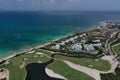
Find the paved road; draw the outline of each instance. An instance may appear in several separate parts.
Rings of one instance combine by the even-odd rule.
[[[110,54],[111,55],[115,55],[115,54],[111,48],[111,44],[116,41],[120,38],[120,34],[119,32],[117,39],[113,40],[112,42],[108,43],[108,50]]]

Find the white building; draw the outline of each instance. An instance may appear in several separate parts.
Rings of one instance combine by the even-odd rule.
[[[81,51],[82,49],[82,48],[81,44],[75,44],[71,46],[72,50],[76,51],[77,52]]]
[[[56,44],[55,46],[52,46],[52,49],[60,49],[60,44]]]
[[[89,51],[94,51],[95,50],[93,44],[86,44],[84,45],[83,45],[86,50]]]
[[[74,42],[74,38],[70,38],[69,40],[73,42]]]
[[[71,41],[68,39],[64,41],[66,42],[64,43],[69,43]]]
[[[80,38],[84,37],[82,36],[84,35],[79,35]]]
[[[59,44],[61,45],[65,45],[65,42],[63,41]]]
[[[79,37],[83,37],[87,36],[85,32],[84,34],[79,35]]]
[[[87,36],[85,32],[84,34],[81,35],[86,36]]]
[[[93,40],[93,42],[97,42],[100,43],[102,41],[98,40]]]
[[[96,44],[92,44],[95,46],[99,48],[102,47],[102,43],[98,43]]]
[[[79,36],[75,36],[74,39],[77,39],[78,37]]]

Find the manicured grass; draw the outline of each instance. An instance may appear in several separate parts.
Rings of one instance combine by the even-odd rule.
[[[95,80],[93,78],[86,74],[82,72],[75,70],[71,68],[65,63],[62,61],[60,61],[56,60],[56,61],[49,65],[48,64],[48,68],[53,70],[54,72],[59,74],[63,76],[69,80]]]
[[[118,54],[120,54],[120,44],[116,45],[114,45],[113,48],[114,52]]]
[[[8,61],[10,62],[9,64],[0,66],[0,68],[5,68],[9,70],[10,72],[10,80],[25,80],[26,74],[25,66],[27,65],[31,63],[37,63],[38,61],[45,62],[49,61],[49,58],[45,56],[46,55],[47,55],[50,56],[51,54],[51,52],[45,50],[39,49],[38,52],[40,52],[44,54],[46,54],[44,55],[39,55],[34,53],[24,54],[17,57],[12,58]],[[54,63],[49,65],[48,68],[52,69],[53,71],[62,75],[68,79],[69,80],[95,80],[93,79],[89,76],[86,74],[79,71],[73,69],[68,66],[64,62],[56,60]],[[94,60],[96,59],[89,59],[75,58],[60,56],[54,56],[58,59],[67,60],[72,62],[76,64],[79,64],[84,66],[91,67],[88,65],[93,65],[93,68],[100,70],[104,70],[105,71],[109,69],[110,68],[110,64],[106,61],[101,60],[97,61]],[[26,62],[26,63],[24,67],[22,68],[20,68],[20,65],[23,63],[21,62]],[[26,59],[28,60],[25,60]]]
[[[114,52],[115,53],[120,55],[120,43],[117,45],[113,45],[112,48]],[[118,58],[120,61],[120,56]]]
[[[75,58],[62,56],[56,56],[55,55],[56,59],[67,60],[72,62],[76,64],[77,64],[91,68],[93,68],[99,70],[104,71],[108,71],[111,67],[110,63],[107,61],[106,61],[99,59],[95,59],[91,58],[93,59],[89,58]],[[92,67],[91,66],[92,64]]]
[[[111,73],[105,74],[100,74],[101,78],[101,80],[120,80],[120,68],[117,67],[115,70],[115,74]]]
[[[8,62],[11,62],[7,65],[0,66],[0,68],[5,68],[9,70],[10,72],[10,80],[25,80],[26,75],[26,71],[24,66],[24,68],[20,68],[19,65],[21,65],[24,60],[24,58],[25,58],[29,59],[25,61],[26,63],[25,67],[27,64],[31,63],[35,63],[39,61],[39,60],[43,62],[47,62],[49,60],[46,56],[42,56],[32,53],[34,54],[27,54],[21,55],[17,57],[15,57],[9,60],[11,61]],[[34,57],[37,56],[39,57]]]
[[[50,51],[42,49],[39,49],[39,52],[41,52],[49,56],[51,56],[52,53]]]

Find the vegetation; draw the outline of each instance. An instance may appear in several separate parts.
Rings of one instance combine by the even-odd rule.
[[[120,38],[118,38],[114,43],[113,41],[112,45],[118,44],[120,42]]]
[[[116,68],[115,73],[116,74],[111,73],[105,74],[100,74],[101,78],[101,80],[120,80],[120,68]]]
[[[120,54],[120,44],[116,45],[115,46],[114,44],[113,49],[115,52],[115,53]]]
[[[26,72],[25,67],[27,64],[31,63],[35,63],[39,61],[43,62],[47,62],[49,59],[45,56],[43,54],[43,56],[32,53],[33,54],[28,54],[20,55],[16,57],[10,59],[9,64],[0,66],[0,68],[5,68],[9,70],[10,72],[10,80],[25,80]],[[23,68],[20,68],[20,65],[23,64],[21,63],[25,61],[26,62],[25,66]],[[23,59],[27,58],[26,59],[26,60]]]
[[[7,61],[5,60],[4,60],[0,62],[0,66],[1,65]]]
[[[48,64],[48,68],[53,70],[54,72],[59,74],[63,76],[69,80],[95,80],[93,78],[82,72],[75,70],[71,68],[65,63],[62,61],[60,61],[56,60],[56,61],[49,65]],[[56,68],[56,66],[57,66],[57,67]]]
[[[110,38],[109,40],[108,38],[108,43],[112,42],[114,39],[115,38]]]
[[[112,48],[114,52],[119,56],[117,57],[120,62],[120,44],[116,45],[115,44]]]
[[[51,56],[52,52],[51,54],[51,51],[42,49],[39,49],[35,52],[40,52],[46,54],[47,56]]]
[[[101,59],[87,58],[75,58],[71,57],[59,56],[55,56],[56,59],[65,60],[71,61],[72,62],[76,64],[77,64],[91,68],[103,71],[108,71],[111,67],[109,66],[111,66],[109,62],[107,61],[101,60]]]
[[[4,79],[0,79],[3,80],[7,80],[5,77]]]

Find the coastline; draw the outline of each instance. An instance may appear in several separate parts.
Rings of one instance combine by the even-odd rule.
[[[36,45],[36,46],[31,47],[30,45],[30,48],[26,48],[25,50],[18,51],[16,54],[16,52],[7,56],[0,59],[0,63],[1,62],[5,60],[8,60],[16,56],[16,55],[25,53],[33,51],[34,49],[38,49],[47,45],[51,44],[51,42],[54,42],[67,37],[70,36],[72,36],[77,33],[67,33],[69,34],[59,37],[61,38],[54,39],[45,43]],[[93,26],[89,29],[87,28],[82,31],[78,32],[80,33],[87,32],[92,30],[97,29],[96,26]]]
[[[23,54],[23,53],[31,52],[33,49],[37,49],[45,46],[50,44],[51,42],[47,42],[43,44],[41,44],[34,47],[31,47],[31,48],[27,48],[28,49],[22,50],[22,51],[18,51],[17,53],[14,53],[7,56],[5,57],[0,59],[0,62],[4,60],[7,60],[16,56],[17,54]],[[59,38],[52,40],[52,42],[59,40],[59,39],[61,39],[61,38]],[[67,36],[62,37],[63,38]],[[68,35],[67,35],[68,36]]]

